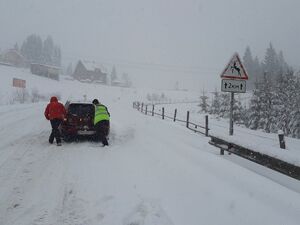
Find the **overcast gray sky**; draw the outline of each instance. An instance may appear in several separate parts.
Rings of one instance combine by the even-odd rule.
[[[136,84],[140,86],[145,80],[147,85],[154,87],[173,87],[178,80],[182,88],[200,89],[205,88],[209,90],[215,87],[220,88],[220,74],[234,52],[238,52],[242,58],[247,44],[251,47],[252,53],[262,59],[270,40],[278,51],[282,50],[287,61],[294,66],[300,66],[298,54],[300,47],[300,0],[294,0],[0,0],[0,46],[2,50],[13,46],[15,42],[21,44],[26,37],[33,33],[40,34],[44,39],[48,35],[52,36],[55,42],[61,46],[64,62],[75,61],[80,58],[93,60],[105,64],[110,71],[110,63],[115,63],[119,72],[128,72]]]

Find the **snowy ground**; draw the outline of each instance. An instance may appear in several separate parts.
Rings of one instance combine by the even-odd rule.
[[[278,135],[273,133],[270,134],[260,131],[248,129],[241,125],[234,125],[234,135],[229,137],[229,120],[218,118],[210,114],[209,119],[209,133],[214,136],[237,144],[250,149],[282,160],[290,163],[297,166],[300,166],[300,140],[292,138],[285,137],[286,146],[286,150],[280,149]],[[164,107],[166,115],[173,117],[175,108],[177,111],[177,118],[182,120],[186,120],[186,115],[188,110],[190,113],[190,121],[196,124],[200,125],[205,126],[205,114],[198,113],[200,109],[197,103],[188,103],[186,104],[162,104],[156,106],[156,111],[161,113],[161,108]],[[184,122],[181,124],[185,126]],[[152,110],[151,106],[149,110]]]
[[[104,87],[100,85],[81,84],[73,81],[53,81],[33,76],[25,72],[20,72],[19,76],[28,77],[28,85],[39,87],[41,93],[60,91],[64,100],[70,96],[78,98],[85,94],[92,98],[96,96],[107,105],[111,113],[112,130],[110,136],[110,146],[103,148],[98,144],[88,142],[64,144],[61,148],[47,143],[50,127],[49,122],[44,119],[43,112],[47,102],[0,106],[0,190],[0,225],[96,225],[100,224],[151,225],[185,224],[189,225],[210,224],[264,224],[281,225],[299,224],[300,216],[300,182],[268,169],[231,155],[219,156],[219,150],[208,144],[208,138],[196,134],[179,124],[173,123],[144,115],[132,108],[132,101],[145,96],[148,91]],[[0,68],[0,75],[7,79],[14,74],[14,69]],[[5,98],[10,96],[9,82],[0,84],[2,92],[7,94]],[[174,98],[182,97],[182,93],[173,93]]]

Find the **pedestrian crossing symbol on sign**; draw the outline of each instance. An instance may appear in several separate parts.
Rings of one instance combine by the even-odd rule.
[[[235,53],[231,59],[228,64],[225,68],[221,75],[221,78],[240,79],[243,80],[248,80],[248,76],[246,71],[242,63],[238,54],[239,53]]]

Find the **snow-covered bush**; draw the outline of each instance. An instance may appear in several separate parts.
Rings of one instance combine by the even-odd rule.
[[[23,88],[19,88],[15,90],[14,90],[12,94],[12,96],[10,100],[10,104],[20,103],[22,104],[29,101],[30,97],[29,92],[28,93],[27,89]]]

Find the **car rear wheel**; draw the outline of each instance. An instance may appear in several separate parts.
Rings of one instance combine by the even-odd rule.
[[[67,142],[71,142],[75,140],[76,139],[72,136],[68,135],[64,135],[63,138],[64,141]]]

